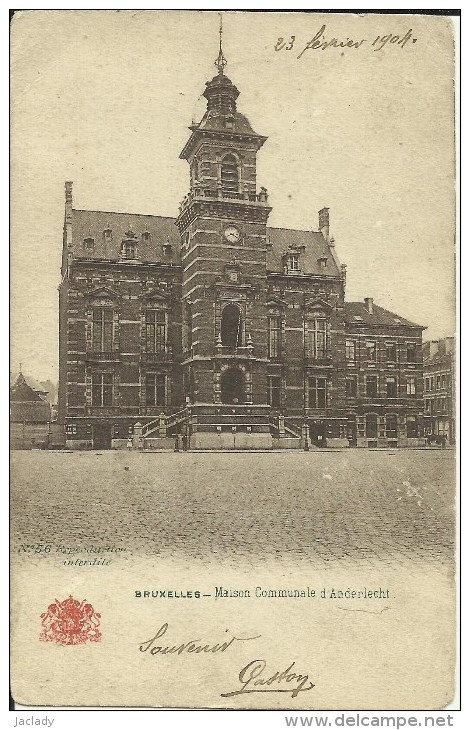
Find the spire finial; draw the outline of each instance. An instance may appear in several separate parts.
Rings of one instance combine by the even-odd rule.
[[[222,46],[222,36],[223,30],[222,15],[220,12],[219,15],[220,22],[219,29],[219,53],[217,58],[215,64],[218,70],[219,74],[223,74],[225,66],[227,65],[227,61],[223,55]]]

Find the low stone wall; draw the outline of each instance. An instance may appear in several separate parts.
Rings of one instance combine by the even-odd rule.
[[[190,448],[195,450],[199,449],[222,450],[249,450],[258,449],[271,450],[273,447],[273,439],[269,433],[225,433],[203,432],[197,432],[192,434],[190,441]]]
[[[326,441],[326,446],[330,448],[349,448],[349,442],[347,438],[327,438]]]
[[[357,437],[357,447],[362,448],[421,448],[426,446],[426,437],[413,438],[401,437],[394,441],[382,438],[372,439],[363,438]]]
[[[301,438],[291,437],[287,437],[283,438],[273,439],[273,449],[300,449],[302,444]]]
[[[63,448],[65,444],[64,432],[63,427],[56,423],[18,423],[14,422],[10,424],[10,448],[15,449],[50,448]]]
[[[157,438],[144,438],[144,448],[151,450],[174,450],[175,444],[175,438],[161,438],[155,437]],[[180,436],[179,443],[179,450],[182,450],[182,440]]]
[[[90,439],[86,440],[72,439],[67,439],[65,443],[66,450],[89,450],[93,448],[93,441]]]

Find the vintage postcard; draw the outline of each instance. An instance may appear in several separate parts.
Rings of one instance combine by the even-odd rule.
[[[11,27],[12,154],[11,571],[11,667],[13,700],[24,706],[359,710],[436,710],[456,701],[455,540],[455,29],[451,18],[424,14],[262,12],[41,10],[16,12]]]

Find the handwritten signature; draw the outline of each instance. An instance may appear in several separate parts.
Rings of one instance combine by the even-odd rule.
[[[212,641],[206,642],[199,638],[193,638],[182,642],[178,641],[158,643],[156,642],[168,632],[168,623],[164,623],[152,638],[141,643],[139,647],[140,651],[144,653],[148,651],[150,655],[166,655],[171,654],[179,656],[184,653],[193,653],[197,654],[206,653],[223,653],[236,642],[250,641],[258,638],[262,635],[243,637],[238,637],[234,635],[227,637],[225,641],[214,643]],[[224,633],[230,633],[227,628]]]
[[[293,698],[297,697],[300,692],[308,691],[314,688],[315,684],[310,681],[308,674],[301,674],[294,671],[295,661],[282,671],[276,671],[271,675],[270,671],[267,671],[267,662],[263,659],[255,659],[245,666],[239,673],[239,680],[242,686],[240,689],[231,692],[223,693],[221,697],[231,697],[243,694],[261,692],[277,692],[290,693]],[[285,684],[292,685],[286,688]]]

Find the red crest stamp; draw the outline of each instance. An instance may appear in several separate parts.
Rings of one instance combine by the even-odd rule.
[[[63,645],[75,645],[90,642],[97,642],[102,638],[99,629],[101,615],[94,610],[93,606],[84,599],[81,602],[71,596],[62,601],[57,600],[48,606],[47,611],[41,614],[42,631],[39,637],[41,641],[52,642]]]

